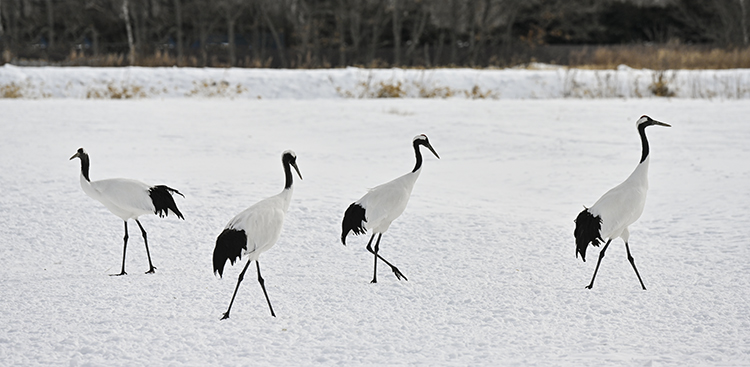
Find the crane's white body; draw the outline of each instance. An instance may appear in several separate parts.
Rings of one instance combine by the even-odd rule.
[[[213,255],[213,264],[214,272],[222,276],[227,259],[232,264],[243,255],[248,256],[248,261],[240,274],[229,306],[221,319],[228,318],[239,287],[251,262],[255,261],[257,270],[259,284],[262,288],[272,316],[275,315],[262,278],[258,260],[260,255],[274,246],[280,236],[285,216],[291,201],[293,190],[293,175],[291,171],[292,166],[302,180],[302,178],[296,163],[296,155],[291,149],[282,153],[282,164],[285,176],[285,187],[279,194],[262,200],[246,209],[231,219],[217,239]]]
[[[238,214],[226,225],[225,229],[244,230],[247,238],[247,248],[243,251],[243,255],[248,256],[249,261],[257,260],[260,254],[268,250],[276,243],[280,236],[285,216],[291,201],[293,190],[291,187],[278,194],[260,201]]]
[[[123,257],[121,273],[114,275],[125,275],[125,257],[128,238],[128,220],[134,219],[141,230],[145,245],[150,268],[147,273],[154,273],[155,268],[151,261],[146,232],[138,219],[141,215],[150,214],[165,216],[171,211],[179,218],[184,219],[172,197],[173,192],[182,196],[179,191],[164,185],[151,186],[137,180],[118,178],[95,181],[89,181],[90,158],[83,148],[79,148],[76,153],[70,159],[79,158],[81,162],[80,184],[84,192],[90,197],[100,202],[111,212],[123,220],[125,234],[123,240]]]
[[[346,245],[346,237],[350,231],[356,235],[365,234],[369,229],[373,232],[366,249],[374,255],[374,266],[372,283],[377,283],[377,260],[381,260],[392,269],[398,280],[408,280],[398,269],[378,254],[380,241],[383,233],[387,231],[392,222],[403,213],[408,203],[415,183],[421,172],[423,158],[420,151],[420,146],[427,147],[439,160],[439,155],[435,152],[426,135],[421,134],[414,137],[412,141],[416,162],[412,171],[393,180],[370,189],[363,197],[351,204],[344,214],[341,238],[342,244]],[[374,247],[371,246],[376,234],[379,235]]]
[[[622,183],[605,193],[588,211],[593,215],[601,218],[601,224],[600,235],[602,239],[607,240],[614,239],[620,237],[627,242],[629,235],[628,226],[638,220],[642,214],[644,209],[647,195],[648,185],[648,170],[650,157],[646,157],[644,161],[640,163],[628,178]]]
[[[628,260],[636,273],[642,289],[646,290],[629,249],[629,231],[628,226],[638,220],[644,209],[648,188],[649,146],[645,128],[655,125],[668,127],[672,125],[654,120],[644,114],[636,123],[636,127],[640,136],[642,145],[641,158],[637,167],[625,181],[608,191],[590,208],[585,208],[575,220],[576,226],[574,233],[576,240],[576,256],[581,255],[582,260],[586,262],[586,251],[590,243],[597,247],[601,241],[606,241],[605,246],[601,249],[595,270],[590,283],[586,288],[592,289],[599,267],[607,249],[613,239],[620,238],[624,241]]]
[[[97,181],[89,182],[81,172],[80,177],[80,183],[83,190],[88,196],[100,202],[111,212],[125,221],[132,219],[136,219],[142,215],[155,213],[154,205],[149,195],[149,190],[152,186],[136,180],[119,178],[101,180]]]
[[[391,223],[403,213],[407,205],[415,183],[419,176],[421,171],[421,167],[414,172],[410,172],[389,182],[380,185],[371,189],[361,198],[354,202],[366,209],[364,227],[374,233],[383,233],[387,231]]]

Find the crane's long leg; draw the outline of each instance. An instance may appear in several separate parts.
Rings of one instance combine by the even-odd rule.
[[[129,237],[128,234],[128,230],[127,221],[124,221],[124,225],[125,233],[123,240],[124,240],[123,254],[122,265],[121,273],[117,274],[109,274],[112,276],[119,276],[126,275],[125,268],[125,262],[126,254],[127,242]]]
[[[375,264],[377,264],[377,259],[381,260],[389,266],[390,266],[398,280],[401,280],[401,278],[408,281],[408,280],[399,270],[399,269],[390,263],[378,254],[379,248],[379,243],[382,236],[382,232],[378,237],[375,246],[374,251],[371,245],[372,237],[368,245],[367,250],[375,255]],[[375,278],[375,274],[371,283],[377,283],[376,276]],[[374,233],[373,236],[374,238]]]
[[[145,230],[141,224],[137,218],[136,222],[140,228],[145,245],[150,269],[145,274],[154,273],[156,268],[152,265],[149,249],[147,239],[147,235]]]
[[[228,308],[221,319],[221,320],[229,318],[229,315],[238,290],[240,285],[240,284],[244,278],[245,273],[249,266],[252,261],[253,260],[249,259],[239,276],[238,279],[233,295]]]
[[[630,252],[628,243],[626,242],[625,242],[627,257],[633,268],[636,274],[641,285],[643,290],[647,290],[640,276]]]
[[[268,297],[264,283],[264,280],[261,275],[259,264],[259,263],[256,259],[256,265],[258,276],[258,280],[261,286],[268,304],[271,314],[273,317],[277,317],[276,316],[273,310],[269,297]]]
[[[373,240],[375,236],[374,232],[370,239],[367,246],[368,251],[375,254],[374,259],[374,263],[373,278],[371,282],[372,283],[377,283],[377,253],[372,251],[371,245]],[[375,248],[378,248],[377,244]]]
[[[600,264],[602,260],[605,255],[605,253],[612,240],[610,238],[600,252],[597,264],[593,275],[590,284],[585,288],[590,289],[594,286],[593,285],[594,281],[598,271]]]

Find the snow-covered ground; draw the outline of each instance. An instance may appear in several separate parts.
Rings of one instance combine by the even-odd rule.
[[[662,71],[633,69],[623,65],[616,70],[594,70],[572,69],[541,64],[530,65],[526,68],[500,69],[362,69],[358,68],[302,70],[219,68],[159,68],[19,67],[7,64],[0,68],[0,97],[33,98],[119,99],[124,98],[196,98],[287,99],[374,98],[381,97],[489,99],[608,98],[646,98],[654,96],[654,88],[660,87],[661,95],[672,95],[679,98],[750,99],[750,69],[718,70],[672,70]]]
[[[660,99],[600,100],[339,99],[219,100],[177,98],[122,101],[68,99],[0,100],[0,364],[5,366],[338,365],[693,366],[697,365],[750,366],[750,125],[750,104],[744,101]],[[644,215],[631,228],[631,248],[648,291],[641,290],[619,239],[612,243],[592,290],[585,290],[596,262],[576,260],[572,221],[582,209],[629,175],[641,154],[635,120],[644,113],[674,126],[648,128],[651,145],[650,191]],[[278,317],[271,317],[252,268],[242,285],[229,320],[221,321],[243,263],[226,269],[223,280],[212,275],[211,256],[215,239],[230,218],[256,201],[279,192],[284,184],[280,156],[284,149],[295,149],[304,181],[296,180],[294,196],[279,243],[260,258],[268,292]],[[382,238],[381,254],[399,267],[409,280],[399,282],[385,266],[379,267],[379,284],[370,284],[373,257],[365,250],[367,236],[350,238],[346,247],[339,242],[341,219],[346,208],[369,188],[407,172],[413,167],[412,136],[425,132],[442,159],[428,155],[407,210]],[[143,274],[148,266],[138,228],[131,224],[126,277],[107,276],[120,270],[123,222],[82,192],[78,182],[80,162],[67,160],[81,146],[91,154],[91,179],[126,177],[175,187],[187,196],[175,200],[187,219],[143,217],[157,274]],[[589,249],[589,259],[596,259],[597,249]]]

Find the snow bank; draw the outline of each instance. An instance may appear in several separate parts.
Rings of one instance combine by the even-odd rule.
[[[649,98],[657,95],[686,98],[750,99],[750,69],[715,70],[675,70],[661,71],[637,69],[622,66],[615,70],[595,70],[571,69],[546,65],[532,65],[528,68],[494,70],[486,69],[363,69],[359,68],[306,70],[218,68],[155,68],[133,67],[111,68],[71,67],[19,67],[7,64],[0,68],[0,98],[65,98],[88,99],[153,98],[182,98],[189,97],[212,98],[291,99],[389,98],[537,99],[564,98]]]

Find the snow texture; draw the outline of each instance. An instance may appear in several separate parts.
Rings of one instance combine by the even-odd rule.
[[[750,189],[750,104],[743,101],[660,99],[618,100],[470,100],[466,99],[310,100],[180,99],[120,101],[62,99],[0,100],[0,362],[3,366],[356,365],[657,366],[750,366]],[[623,181],[637,165],[641,146],[634,122],[644,113],[674,127],[648,130],[651,147],[650,190],[643,217],[631,226],[631,250],[648,290],[642,291],[626,257],[622,241],[613,241],[592,290],[586,290],[596,262],[576,259],[573,219],[605,191]],[[271,317],[252,267],[240,288],[229,320],[221,321],[244,261],[226,269],[222,280],[212,274],[212,249],[227,220],[252,204],[281,190],[285,181],[278,154],[294,148],[304,180],[295,181],[295,191],[278,244],[260,257],[266,286],[278,318]],[[91,155],[91,180],[122,177],[171,186],[186,195],[175,199],[186,220],[145,216],[140,219],[148,233],[155,274],[149,274],[142,240],[136,230],[130,235],[126,276],[112,277],[122,262],[122,221],[83,193],[78,182],[80,162],[67,160],[81,146]],[[339,242],[342,216],[348,205],[372,187],[410,171],[414,163],[412,136],[426,133],[442,159],[427,155],[408,207],[383,236],[379,252],[410,279],[398,282],[387,266],[379,266],[379,284],[370,284],[373,257],[364,249],[369,236],[350,237],[346,247]],[[126,73],[130,70],[102,69],[99,73]],[[57,73],[52,68],[23,73]],[[306,91],[306,81],[294,85]]]
[[[750,99],[750,69],[713,70],[661,70],[633,69],[623,65],[616,70],[595,70],[573,69],[533,63],[526,68],[502,69],[362,69],[358,68],[301,70],[222,68],[155,68],[133,67],[111,68],[71,67],[19,67],[7,64],[0,68],[0,96],[31,99],[46,98],[106,99],[135,98],[180,98],[309,99],[400,97],[416,98],[509,99],[591,98],[641,98],[654,97],[654,87],[660,87],[660,93],[680,98]]]

